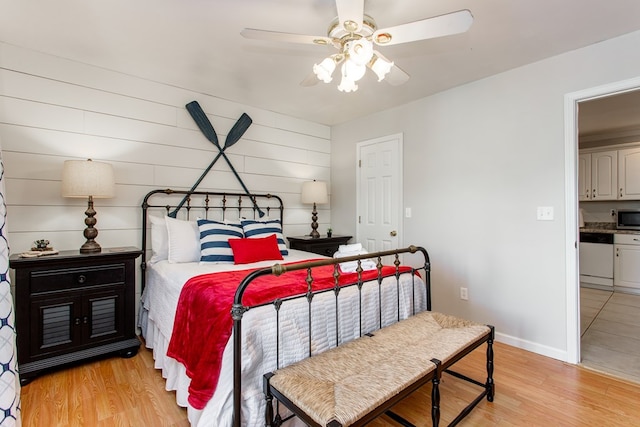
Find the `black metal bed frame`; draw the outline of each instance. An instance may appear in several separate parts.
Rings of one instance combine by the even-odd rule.
[[[377,259],[377,274],[374,280],[378,280],[378,328],[382,327],[382,306],[381,289],[383,278],[395,276],[395,284],[397,292],[397,317],[396,321],[400,321],[400,275],[409,273],[415,278],[416,273],[420,274],[422,281],[413,280],[413,294],[411,300],[411,315],[415,314],[416,283],[421,283],[419,291],[425,293],[426,310],[431,310],[430,260],[427,251],[421,247],[411,246],[406,248],[379,252],[337,259],[318,260],[290,265],[276,264],[269,268],[255,270],[240,283],[237,289],[231,314],[233,318],[233,344],[234,348],[233,361],[234,368],[233,407],[233,427],[241,427],[241,412],[242,320],[244,313],[251,309],[271,305],[277,311],[284,302],[305,298],[309,305],[308,329],[309,333],[309,356],[311,356],[311,304],[314,296],[323,293],[334,292],[336,300],[336,346],[343,343],[339,342],[338,296],[341,290],[356,286],[361,296],[364,283],[360,263],[364,259]],[[180,216],[184,219],[189,219],[198,213],[201,218],[222,220],[243,218],[258,219],[262,210],[268,214],[275,211],[283,223],[283,203],[280,197],[270,194],[251,194],[226,192],[159,189],[148,192],[142,203],[142,249],[141,272],[142,287],[144,291],[146,276],[148,215],[152,212],[161,212],[165,215]],[[279,276],[288,272],[303,269],[307,271],[307,293],[280,299],[256,306],[245,306],[242,302],[243,294],[256,278],[267,275]],[[313,268],[332,264],[334,268],[333,279],[335,284],[332,288],[318,291],[313,289],[314,277]],[[357,278],[356,282],[338,285],[341,275],[338,263],[358,261]],[[422,254],[421,266],[404,273],[400,272],[400,254]],[[384,257],[393,257],[394,273],[382,275],[382,262]],[[359,308],[360,312],[360,335],[362,336],[362,318],[363,302],[360,296]],[[278,365],[280,358],[280,344],[278,341],[276,359]],[[279,337],[279,325],[276,325],[276,336]],[[178,206],[180,211],[171,211]],[[157,197],[161,201],[150,200]]]

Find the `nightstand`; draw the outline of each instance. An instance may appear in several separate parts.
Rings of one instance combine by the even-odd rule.
[[[140,343],[135,331],[135,259],[142,254],[139,249],[131,247],[103,249],[100,253],[82,254],[77,251],[62,251],[58,254],[31,258],[22,258],[17,254],[10,256],[10,267],[15,269],[15,294],[18,359],[21,384],[26,384],[43,371],[98,356],[117,353],[123,357],[131,357],[137,353]]]
[[[332,257],[337,250],[339,245],[344,245],[350,240],[352,236],[337,236],[313,238],[310,236],[300,236],[296,237],[287,237],[290,248],[314,253],[325,256]]]

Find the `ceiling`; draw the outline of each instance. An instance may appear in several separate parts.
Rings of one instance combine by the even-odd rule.
[[[330,47],[287,44],[244,39],[239,33],[245,27],[302,34],[325,35],[330,21],[337,15],[334,0],[83,0],[0,0],[0,41],[15,45],[176,86],[319,123],[331,125],[402,104],[484,77],[640,29],[640,0],[365,0],[365,12],[374,18],[380,29],[462,9],[469,9],[475,17],[469,32],[447,37],[378,48],[412,77],[400,87],[379,82],[368,72],[356,93],[343,93],[336,90],[337,82],[304,87],[298,84],[311,73],[312,65],[335,51]]]

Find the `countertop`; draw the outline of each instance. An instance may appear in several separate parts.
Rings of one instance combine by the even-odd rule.
[[[579,232],[595,232],[599,233],[622,234],[640,234],[640,230],[619,230],[615,228],[617,224],[608,222],[586,222],[584,227],[580,227]]]

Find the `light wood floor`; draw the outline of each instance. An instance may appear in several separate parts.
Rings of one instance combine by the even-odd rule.
[[[466,426],[640,426],[640,385],[610,377],[578,366],[572,365],[502,344],[496,343],[495,348],[495,372],[496,396],[493,404],[483,400],[460,425]],[[39,426],[47,427],[66,426],[129,426],[133,427],[188,426],[186,411],[177,407],[174,393],[165,391],[161,373],[154,369],[151,351],[141,348],[139,354],[132,359],[109,358],[41,376],[22,388],[22,417],[24,427]],[[442,425],[446,425],[464,405],[463,401],[471,400],[477,388],[445,374],[441,389],[442,407]],[[430,425],[430,386],[426,386],[398,405],[397,412],[404,415],[420,427]],[[485,380],[484,346],[457,363],[457,371]],[[370,425],[378,427],[395,425],[381,417]]]
[[[581,346],[581,362],[584,366],[640,383],[640,296],[586,288],[581,288],[581,329],[582,333]]]

